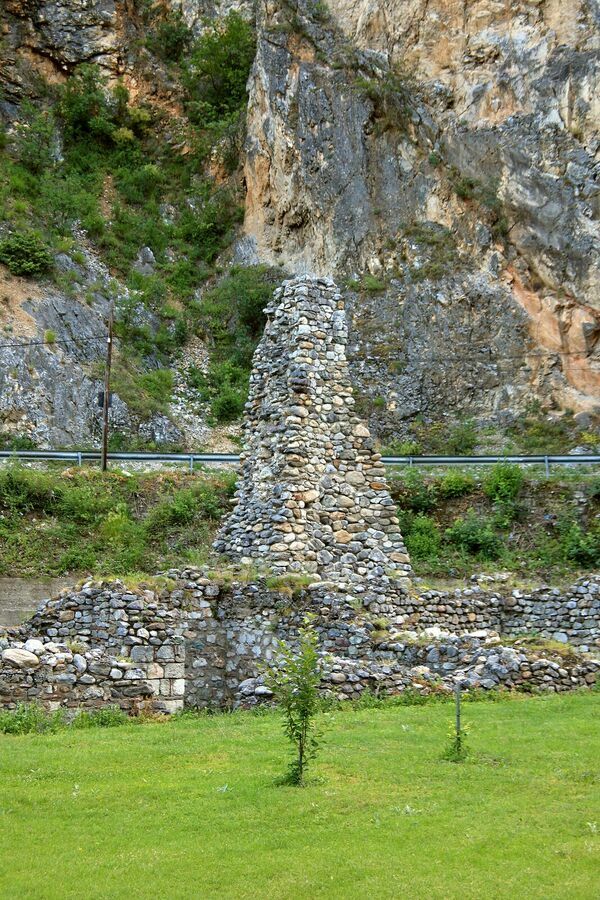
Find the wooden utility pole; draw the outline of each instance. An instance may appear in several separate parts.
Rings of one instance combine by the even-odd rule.
[[[112,358],[113,329],[114,309],[114,305],[112,301],[109,309],[108,328],[105,373],[103,403],[103,421],[102,442],[101,469],[103,472],[107,470],[108,448],[109,415],[110,401],[110,382]]]

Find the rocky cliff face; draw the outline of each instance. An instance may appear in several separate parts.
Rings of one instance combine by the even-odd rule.
[[[600,393],[599,80],[600,12],[596,0],[464,0],[390,0],[384,4],[365,0],[273,0],[184,3],[180,5],[185,21],[198,33],[206,16],[221,16],[235,8],[256,19],[257,53],[250,79],[244,169],[247,196],[238,259],[281,265],[290,273],[313,272],[343,281],[351,320],[350,360],[362,413],[381,436],[403,435],[415,419],[436,420],[466,416],[502,422],[537,401],[547,410],[598,414]],[[150,103],[180,113],[178,90],[166,67],[138,46],[145,31],[141,7],[99,0],[79,4],[58,0],[8,0],[3,16],[2,113],[8,121],[17,116],[23,97],[39,95],[39,82],[63,82],[79,63],[94,61]],[[68,403],[54,409],[69,425],[47,422],[35,431],[46,440],[80,441],[92,426],[77,424]],[[7,359],[0,403],[5,418],[14,414],[12,396],[30,377]],[[69,357],[82,374],[73,396],[90,391],[82,360]],[[52,418],[52,404],[36,404],[41,421]],[[25,407],[40,392],[25,390]],[[102,303],[81,315],[102,314]],[[52,367],[48,363],[43,377],[53,383]],[[52,365],[64,351],[52,349]]]
[[[307,3],[259,3],[259,48],[251,86],[246,170],[248,187],[246,230],[255,237],[258,255],[299,270],[312,269],[322,273],[369,273],[379,281],[377,303],[356,302],[356,373],[364,388],[389,397],[388,410],[406,416],[460,409],[477,412],[519,408],[537,397],[550,406],[590,410],[597,406],[600,384],[597,349],[600,335],[600,264],[598,228],[598,9],[595,3],[448,3],[333,0],[327,9]],[[373,333],[394,344],[389,361],[403,372],[382,381],[384,357],[372,344]]]

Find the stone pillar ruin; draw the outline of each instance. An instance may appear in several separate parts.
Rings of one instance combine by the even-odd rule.
[[[398,580],[406,586],[410,565],[392,499],[387,488],[385,470],[368,429],[356,415],[346,353],[348,331],[343,300],[334,282],[328,279],[300,276],[282,284],[266,310],[268,322],[254,357],[244,431],[244,449],[234,511],[225,522],[214,545],[216,551],[238,562],[253,562],[277,574],[302,572],[345,582]]]

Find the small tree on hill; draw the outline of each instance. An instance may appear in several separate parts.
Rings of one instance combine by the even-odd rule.
[[[284,729],[286,735],[296,749],[296,755],[290,766],[283,783],[300,786],[304,784],[305,772],[309,763],[316,755],[319,745],[314,721],[319,701],[318,688],[321,676],[318,652],[318,638],[308,618],[299,632],[299,644],[297,652],[284,642],[280,643],[280,657],[278,667],[272,667],[267,673],[266,684],[271,689],[285,716]]]

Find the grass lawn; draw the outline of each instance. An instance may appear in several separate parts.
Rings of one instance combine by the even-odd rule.
[[[464,717],[471,726],[472,758],[461,765],[440,760],[453,710],[450,705],[337,711],[328,715],[326,742],[310,785],[303,789],[277,786],[276,778],[285,768],[288,751],[278,715],[244,713],[42,735],[0,736],[0,898],[399,898],[597,898],[600,894],[600,692],[466,705]]]

